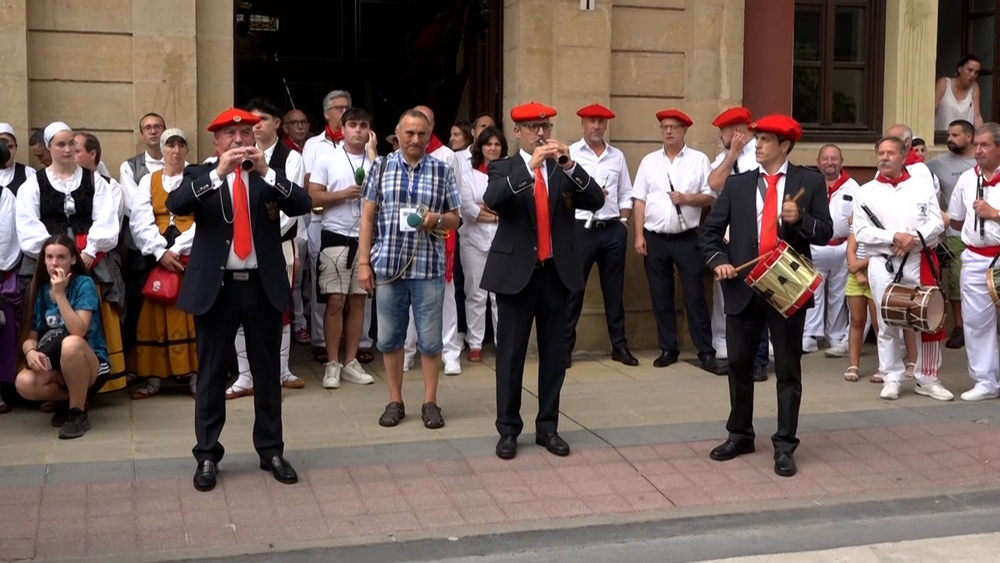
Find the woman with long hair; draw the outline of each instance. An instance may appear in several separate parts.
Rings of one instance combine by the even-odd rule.
[[[981,62],[975,55],[965,54],[957,64],[955,76],[938,78],[935,91],[935,130],[946,131],[952,122],[958,120],[965,120],[977,127],[983,124],[980,103],[980,90],[978,86],[978,78],[981,67]]]
[[[485,205],[483,198],[488,182],[487,168],[488,164],[505,156],[509,148],[503,132],[494,125],[483,130],[472,146],[472,182],[463,182],[460,195],[463,223],[459,230],[462,241],[460,251],[465,277],[467,331],[466,338],[470,348],[468,358],[470,362],[480,362],[482,345],[485,335],[485,315],[488,298],[491,302],[494,339],[496,334],[497,310],[496,296],[480,288],[487,256],[497,229],[498,215]]]
[[[56,402],[56,411],[52,419],[52,425],[60,428],[60,439],[78,438],[91,428],[85,408],[88,394],[96,393],[105,384],[110,373],[108,354],[100,319],[98,290],[86,267],[74,240],[65,234],[57,234],[44,240],[28,293],[22,323],[23,340],[21,346],[27,367],[17,375],[16,386],[20,395],[29,400]]]
[[[454,123],[450,130],[449,146],[454,152],[458,153],[467,150],[473,143],[474,139],[472,127],[471,123],[465,120],[459,120]]]

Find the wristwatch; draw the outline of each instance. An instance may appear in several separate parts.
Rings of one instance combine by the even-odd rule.
[[[436,226],[439,229],[441,229],[443,222],[444,218],[443,214],[439,214],[439,217]]]

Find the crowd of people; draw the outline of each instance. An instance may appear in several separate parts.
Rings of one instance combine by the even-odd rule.
[[[560,390],[572,358],[588,275],[597,264],[612,360],[637,367],[625,336],[624,280],[630,223],[649,284],[660,352],[652,365],[663,369],[679,360],[674,277],[680,280],[690,337],[704,370],[729,377],[732,405],[726,442],[711,453],[719,462],[753,451],[753,383],[766,380],[771,355],[776,363],[779,410],[774,471],[792,476],[801,385],[800,357],[826,343],[826,356],[849,359],[844,379],[859,381],[862,343],[870,326],[878,332],[879,367],[870,377],[886,400],[898,399],[906,376],[916,379],[915,392],[941,401],[954,398],[939,380],[944,327],[921,328],[917,319],[888,319],[882,296],[900,286],[944,289],[955,327],[946,345],[967,348],[973,386],[961,399],[980,400],[999,396],[994,267],[1000,248],[1000,170],[1000,125],[957,119],[948,123],[948,151],[924,164],[909,126],[893,125],[875,147],[876,179],[861,185],[849,176],[837,145],[821,147],[813,170],[788,163],[802,128],[786,115],[754,119],[745,107],[728,108],[713,121],[724,149],[713,159],[685,143],[694,121],[680,109],[664,109],[649,118],[659,126],[663,145],[640,160],[633,182],[624,154],[604,139],[614,112],[597,103],[579,109],[581,139],[569,144],[553,136],[555,109],[533,101],[511,110],[514,138],[509,139],[490,114],[452,125],[447,146],[436,137],[434,111],[425,105],[406,110],[387,139],[394,151],[380,155],[372,116],[340,89],[323,98],[324,130],[314,137],[303,111],[284,112],[262,97],[222,113],[210,125],[216,153],[202,164],[190,164],[187,134],[151,112],[138,123],[145,151],[124,161],[116,180],[104,166],[98,137],[56,121],[31,137],[31,151],[44,166],[36,171],[16,162],[18,135],[8,124],[0,124],[5,166],[0,171],[0,379],[3,395],[51,413],[60,438],[77,438],[89,430],[88,397],[131,387],[133,401],[155,397],[168,379],[182,382],[196,401],[196,489],[214,488],[226,401],[252,396],[255,404],[254,442],[264,468],[282,482],[295,482],[295,472],[283,457],[280,388],[299,389],[308,384],[288,367],[291,343],[312,345],[326,389],[375,383],[364,367],[381,351],[390,397],[378,423],[390,428],[404,421],[403,374],[419,360],[425,386],[420,421],[432,430],[446,424],[437,396],[439,374],[460,375],[464,361],[481,362],[488,332],[496,342],[498,457],[516,456],[525,355],[533,323],[537,327],[539,386],[535,441],[555,455],[569,455],[570,447],[557,433]],[[821,275],[794,309],[779,310],[766,292],[755,291],[741,263],[770,264],[788,246]],[[708,302],[706,266],[716,277]]]

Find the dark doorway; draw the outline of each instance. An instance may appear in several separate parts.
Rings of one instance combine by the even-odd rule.
[[[1000,22],[997,18],[997,0],[939,0],[938,15],[937,76],[954,76],[957,62],[965,54],[975,54],[981,61],[981,69],[978,81],[980,96],[980,108],[984,122],[994,121],[1000,117],[1000,74],[996,72],[996,62],[1000,57]]]
[[[238,105],[257,95],[266,95],[286,109],[296,107],[308,115],[313,133],[323,130],[322,99],[330,90],[341,89],[351,92],[353,103],[368,110],[375,116],[375,126],[383,142],[404,110],[422,103],[436,111],[436,133],[446,144],[451,125],[458,118],[472,118],[485,111],[498,116],[502,108],[502,22],[503,4],[501,0],[337,0],[307,4],[285,0],[235,0],[235,97]]]

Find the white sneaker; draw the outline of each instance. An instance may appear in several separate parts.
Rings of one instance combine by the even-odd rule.
[[[949,391],[936,379],[927,380],[923,383],[917,382],[915,389],[915,394],[927,396],[940,401],[950,401],[954,399],[954,395]]]
[[[888,381],[884,383],[879,396],[881,399],[890,400],[895,400],[899,398],[900,393],[901,383],[896,381]]]
[[[462,368],[460,362],[457,360],[446,361],[444,367],[444,375],[457,375],[462,373]]]
[[[842,358],[847,356],[849,352],[847,342],[828,348],[825,352],[825,356],[831,358]]]
[[[961,394],[961,399],[965,401],[977,401],[995,399],[1000,397],[1000,393],[987,391],[977,386]]]
[[[410,371],[413,368],[414,364],[414,359],[412,358],[406,359],[408,358],[404,358],[403,367],[403,371],[406,372]]]
[[[364,370],[360,363],[355,359],[343,366],[341,373],[341,380],[361,385],[366,385],[374,383],[374,378]]]
[[[807,337],[803,339],[802,346],[802,352],[806,354],[811,353],[818,351],[818,344],[814,338]]]
[[[728,359],[728,351],[727,347],[721,347],[716,349],[716,358],[719,359]]]
[[[328,389],[336,389],[340,387],[341,381],[341,374],[343,367],[339,362],[331,361],[325,364],[325,371],[323,379],[321,383],[322,387]]]

